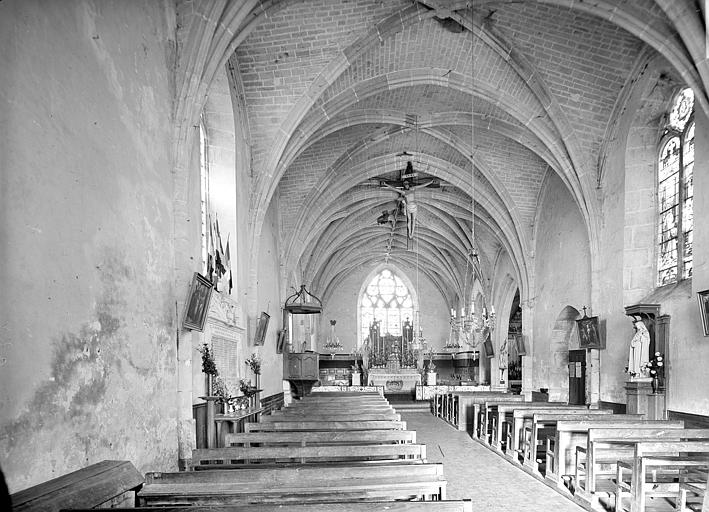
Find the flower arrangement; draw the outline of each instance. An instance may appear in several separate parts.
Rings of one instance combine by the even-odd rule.
[[[253,385],[252,387],[250,380],[240,379],[240,384],[239,388],[243,395],[247,397],[255,394],[256,393],[256,389]]]
[[[254,374],[260,375],[261,371],[261,366],[262,362],[258,354],[254,353],[244,362],[246,363]]]
[[[642,372],[648,375],[653,378],[657,378],[661,376],[664,370],[664,355],[659,352],[655,352],[654,356],[647,362],[642,364],[641,368]]]
[[[203,348],[198,349],[202,356],[202,372],[208,375],[218,376],[218,372],[219,373],[214,360],[212,352],[211,353],[208,346],[205,342],[202,347]]]
[[[220,397],[220,401],[224,403],[230,403],[233,397],[226,383],[220,376],[216,376],[214,380],[212,395]]]

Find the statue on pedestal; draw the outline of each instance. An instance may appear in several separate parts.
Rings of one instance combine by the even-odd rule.
[[[649,354],[650,334],[645,324],[642,319],[636,317],[634,323],[635,329],[635,333],[630,343],[627,373],[634,379],[647,377],[644,372],[644,364],[649,361]]]

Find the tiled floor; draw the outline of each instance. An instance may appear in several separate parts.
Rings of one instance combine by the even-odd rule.
[[[444,466],[444,474],[448,482],[447,499],[472,499],[475,511],[552,512],[578,512],[582,509],[546,485],[527,474],[477,442],[464,432],[460,432],[441,420],[436,418],[426,411],[414,412],[401,410],[402,420],[407,421],[407,429],[417,431],[417,441],[427,445],[427,457],[430,462],[442,462]]]

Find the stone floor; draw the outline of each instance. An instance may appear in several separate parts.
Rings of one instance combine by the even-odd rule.
[[[533,512],[578,512],[584,510],[546,485],[521,470],[477,442],[464,432],[460,432],[441,420],[433,416],[425,409],[417,411],[401,407],[402,420],[407,421],[407,429],[417,431],[417,441],[427,445],[427,458],[429,462],[440,462],[444,464],[444,474],[448,482],[447,491],[447,499],[472,499],[476,511],[492,512],[496,511]]]

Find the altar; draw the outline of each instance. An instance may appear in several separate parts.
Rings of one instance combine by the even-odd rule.
[[[417,385],[421,385],[421,375],[416,369],[402,368],[398,369],[382,368],[374,368],[369,370],[368,377],[368,386],[383,386],[385,392],[394,392],[413,391]]]

